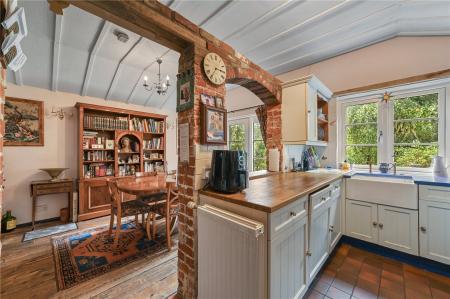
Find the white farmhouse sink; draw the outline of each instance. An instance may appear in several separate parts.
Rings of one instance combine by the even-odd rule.
[[[355,175],[346,180],[346,197],[350,199],[357,200],[379,204],[400,207],[410,209],[418,209],[418,188],[411,177],[393,176],[383,176],[355,174]]]

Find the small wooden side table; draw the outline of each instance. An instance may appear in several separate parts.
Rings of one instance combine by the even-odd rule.
[[[54,181],[48,180],[32,181],[31,184],[32,209],[32,229],[34,230],[35,226],[36,204],[38,196],[43,195],[53,194],[60,193],[68,193],[68,198],[69,216],[72,210],[73,194],[73,179],[62,179]]]

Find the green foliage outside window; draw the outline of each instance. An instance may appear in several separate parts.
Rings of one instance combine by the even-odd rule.
[[[371,161],[372,165],[377,163],[377,131],[378,107],[377,103],[369,103],[367,104],[361,104],[349,106],[346,109],[346,156],[349,163],[364,165]]]
[[[256,123],[253,123],[253,171],[256,171],[263,170],[267,169],[266,158],[266,148],[263,141],[259,123],[254,122]]]
[[[240,124],[233,124],[229,126],[229,137],[230,141],[229,142],[229,146],[230,150],[245,150],[246,146],[245,145],[245,129],[244,125]]]
[[[430,167],[432,158],[438,154],[438,93],[401,98],[392,100],[394,121],[393,128],[394,126],[394,160],[397,165],[401,167],[418,167],[425,168]],[[378,163],[377,159],[378,141],[377,143],[378,133],[377,123],[378,117],[378,107],[379,103],[369,103],[349,106],[345,110],[346,150],[346,155],[348,162],[356,164],[367,164],[368,159],[373,164]]]

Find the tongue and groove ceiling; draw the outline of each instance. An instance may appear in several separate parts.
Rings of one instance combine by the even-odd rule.
[[[201,1],[179,0],[160,0],[165,4],[215,36],[231,45],[238,51],[273,74],[279,74],[382,41],[398,36],[421,36],[450,35],[450,1],[366,1],[356,0],[334,1],[304,1],[298,0],[276,1],[239,1],[207,0]],[[141,105],[175,110],[176,96],[176,77],[179,54],[167,48],[103,20],[72,6],[64,10],[64,16],[55,16],[48,8],[47,2],[42,0],[32,1],[18,1],[26,10],[29,34],[22,42],[22,47],[29,59],[19,73],[8,72],[8,81],[21,85],[27,85]],[[142,85],[145,74],[152,80],[156,79],[157,65],[154,59],[163,56],[162,74],[171,76],[172,87],[166,96],[146,91]],[[119,42],[113,32],[118,29],[128,34],[129,40],[125,43]]]

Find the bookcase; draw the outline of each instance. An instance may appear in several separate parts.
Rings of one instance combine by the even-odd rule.
[[[79,180],[79,213],[78,217],[80,221],[107,215],[110,213],[110,201],[107,186],[107,179],[117,177],[133,177],[136,172],[164,172],[166,168],[166,130],[166,115],[155,114],[83,103],[77,103],[79,130],[78,138],[79,158],[78,176]]]

